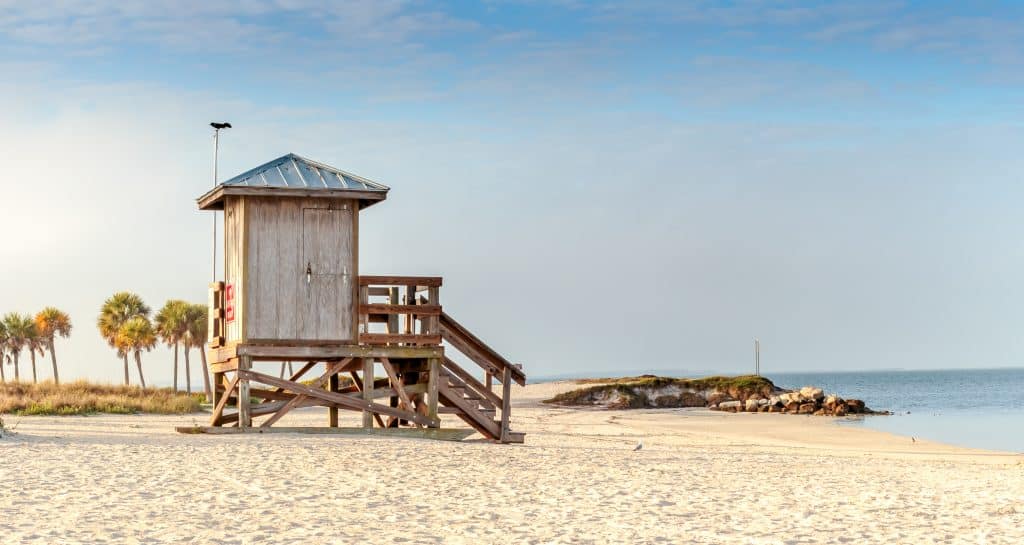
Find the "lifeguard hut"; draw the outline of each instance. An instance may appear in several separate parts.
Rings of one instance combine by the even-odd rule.
[[[389,187],[290,153],[225,181],[198,199],[199,209],[224,211],[224,280],[211,284],[208,358],[213,376],[214,408],[208,427],[179,429],[192,432],[295,431],[413,435],[456,440],[472,434],[472,430],[441,427],[443,414],[460,418],[489,440],[522,443],[524,434],[509,431],[511,383],[525,384],[525,374],[444,312],[440,303],[441,277],[361,275],[359,267],[359,215],[362,210],[386,199]],[[292,409],[311,406],[328,407],[326,428],[282,428],[273,426]],[[446,356],[446,348],[457,350],[482,370],[480,379]],[[339,428],[338,410],[361,411],[362,427]],[[296,372],[275,376],[268,366],[284,362],[303,362]]]

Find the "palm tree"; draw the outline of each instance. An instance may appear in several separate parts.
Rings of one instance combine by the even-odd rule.
[[[174,348],[174,357],[173,380],[174,390],[178,392],[178,365],[179,347],[187,335],[188,323],[186,314],[189,307],[187,302],[179,300],[168,300],[154,318],[157,335],[170,347]],[[188,365],[188,348],[186,345],[186,387],[190,393],[190,377]]]
[[[25,316],[31,323],[31,327],[26,327],[26,338],[25,347],[28,349],[31,359],[33,383],[38,383],[37,379],[36,356],[37,352],[42,357],[45,353],[45,339],[39,333],[34,320],[29,314]]]
[[[67,339],[71,332],[72,326],[69,315],[54,307],[46,307],[35,316],[36,328],[45,341],[47,346],[46,347],[50,354],[53,371],[54,383],[59,384],[58,368],[55,354],[54,341],[57,335]]]
[[[209,371],[205,351],[205,346],[208,335],[208,308],[206,304],[190,304],[187,312],[188,320],[186,347],[186,367],[188,363],[188,351],[190,347],[198,349],[201,359],[206,398],[208,403],[212,402],[213,397]]]
[[[134,353],[139,375],[141,387],[146,388],[141,361],[141,354],[142,350],[149,351],[157,345],[157,335],[149,319],[143,316],[134,316],[123,323],[116,336],[115,343],[119,350],[126,355],[130,352]]]
[[[4,364],[6,363],[6,357],[8,338],[6,326],[4,322],[0,319],[0,382],[5,383],[6,379],[4,368]]]
[[[97,326],[101,334],[111,347],[116,348],[118,357],[123,358],[124,366],[124,380],[126,385],[130,383],[129,376],[128,353],[121,348],[118,342],[118,334],[125,323],[135,317],[148,318],[150,310],[138,295],[130,292],[118,292],[104,302],[97,320]]]
[[[34,323],[30,315],[21,315],[12,312],[5,315],[2,320],[5,326],[7,340],[5,344],[12,355],[15,372],[15,382],[20,382],[20,377],[19,360],[21,350],[28,345],[35,332]]]

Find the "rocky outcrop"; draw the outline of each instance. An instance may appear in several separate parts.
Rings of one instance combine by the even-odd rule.
[[[580,381],[597,384],[560,394],[544,403],[572,406],[596,406],[617,409],[705,407],[726,412],[759,412],[835,416],[844,416],[852,414],[888,414],[869,410],[861,400],[842,398],[834,394],[826,394],[822,388],[808,386],[795,390],[778,389],[769,379],[753,376],[729,377],[710,377],[702,379],[677,379],[646,375],[639,377]]]
[[[841,417],[853,414],[890,414],[885,411],[874,411],[867,408],[862,400],[852,399],[846,399],[834,394],[826,395],[822,389],[813,387],[805,387],[798,390],[788,391],[764,398],[758,399],[749,398],[742,403],[736,402],[723,407],[721,402],[717,405],[708,405],[713,410],[722,410],[732,412],[771,412],[808,415]]]

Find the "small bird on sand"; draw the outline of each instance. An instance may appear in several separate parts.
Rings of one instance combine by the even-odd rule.
[[[643,447],[643,442],[642,440],[634,447],[633,452],[641,450]]]
[[[916,443],[916,439],[913,437],[911,437],[913,443]]]

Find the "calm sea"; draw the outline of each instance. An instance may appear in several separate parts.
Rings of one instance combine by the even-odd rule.
[[[766,375],[778,386],[790,389],[812,384],[843,397],[863,399],[871,409],[893,411],[895,415],[866,418],[862,420],[840,420],[840,425],[854,425],[962,446],[1024,453],[1024,369],[1008,369],[903,371],[816,373],[778,373]]]

